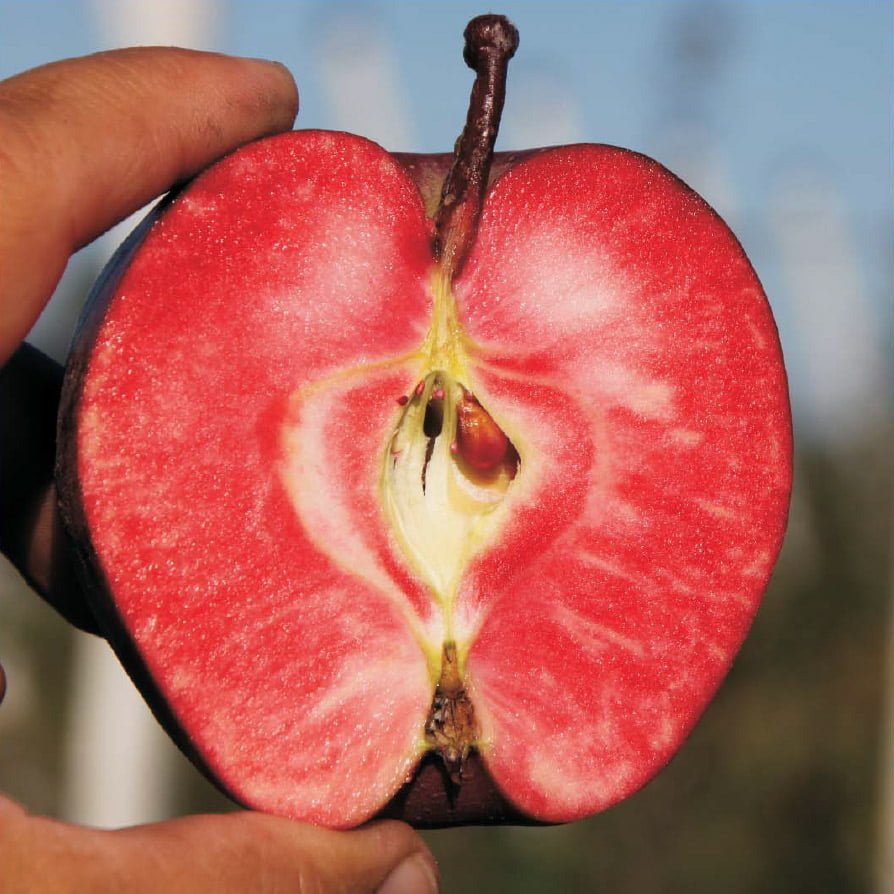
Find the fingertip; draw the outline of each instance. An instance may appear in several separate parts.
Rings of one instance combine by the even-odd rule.
[[[256,81],[258,99],[269,109],[269,126],[266,133],[277,133],[291,128],[297,116],[300,102],[298,90],[294,77],[288,67],[279,61],[257,58],[243,58],[239,60],[247,69],[246,75]]]
[[[416,894],[436,894],[440,889],[440,871],[435,857],[419,834],[406,823],[395,820],[378,820],[361,827],[355,834],[369,834],[375,837],[372,846],[373,851],[381,856],[386,865],[384,879],[376,889],[377,894],[402,894],[407,891]]]
[[[440,883],[437,865],[429,851],[416,853],[406,858],[391,871],[377,890],[376,894],[437,894],[440,890]]]

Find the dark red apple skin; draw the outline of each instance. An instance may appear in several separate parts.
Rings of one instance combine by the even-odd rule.
[[[97,335],[105,321],[108,308],[142,241],[171,204],[170,198],[159,205],[116,255],[94,290],[74,344],[66,378],[59,424],[59,457],[57,479],[63,517],[82,567],[84,584],[100,626],[162,724],[195,765],[235,800],[267,810],[267,806],[244,799],[216,773],[193,743],[152,674],[120,613],[85,515],[77,457],[80,403]],[[424,828],[461,823],[518,822],[549,822],[563,819],[551,816],[548,807],[529,814],[512,803],[494,783],[478,756],[473,753],[459,790],[450,784],[441,766],[431,757],[424,758],[411,782],[400,788],[390,802],[378,811],[379,815],[401,818]],[[397,160],[418,186],[430,216],[451,156],[394,156]],[[777,480],[790,479],[791,441],[786,409],[774,423],[777,437]],[[493,183],[520,161],[536,158],[541,150],[497,156],[490,176]],[[624,794],[644,783],[670,757],[674,749],[657,750],[647,777],[640,775]],[[785,513],[775,509],[775,532],[766,544],[774,556],[780,547]],[[752,614],[746,611],[734,635],[741,642]],[[692,713],[679,737],[685,737],[701,711]],[[721,680],[723,674],[711,673],[711,692]],[[549,362],[534,355],[530,364]],[[353,825],[353,819],[345,823],[333,820],[332,825]],[[702,708],[707,702],[708,692],[700,696]],[[497,549],[495,563],[505,561]],[[737,245],[741,263],[748,264]],[[542,532],[551,529],[548,518]],[[693,196],[682,183],[679,189]]]

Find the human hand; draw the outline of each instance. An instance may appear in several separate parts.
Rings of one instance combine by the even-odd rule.
[[[337,832],[258,813],[244,812],[197,816],[114,831],[88,829],[26,814],[20,807],[0,796],[0,865],[4,894],[48,892],[110,892],[184,894],[248,892],[377,892],[384,894],[433,894],[437,889],[435,864],[417,835],[406,825],[393,821],[378,822],[350,832]]]
[[[173,185],[244,142],[291,127],[298,104],[294,85],[287,70],[272,64],[173,49],[147,48],[113,52],[49,65],[0,83],[0,344],[0,457],[5,485],[0,490],[0,546],[30,582],[70,620],[88,630],[93,626],[59,542],[52,477],[56,407],[61,379],[59,367],[21,342],[49,299],[71,253]],[[435,862],[420,838],[405,824],[383,821],[352,832],[335,832],[252,812],[192,817],[116,831],[87,829],[28,814],[12,802],[0,796],[0,871],[5,891],[177,891],[426,892],[437,890]],[[5,682],[0,669],[0,700]]]

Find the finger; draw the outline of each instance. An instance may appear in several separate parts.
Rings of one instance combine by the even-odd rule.
[[[0,702],[1,704],[5,696],[6,690],[6,676],[2,664],[0,664]]]
[[[46,599],[69,621],[82,629],[97,633],[97,626],[77,584],[70,552],[65,545],[57,512],[53,478],[57,410],[62,381],[62,367],[26,343],[20,347],[0,371],[0,466],[4,471],[0,495],[0,550],[8,557],[30,585]]]
[[[278,64],[170,48],[133,48],[55,63],[0,82],[0,277],[0,362],[6,359],[33,324],[60,277],[70,253],[165,190],[250,139],[290,128],[297,108],[297,96],[291,75]]]
[[[226,815],[189,817],[181,820],[124,831],[118,834],[137,843],[138,852],[153,860],[146,873],[162,883],[151,888],[173,892],[212,891],[264,891],[357,892],[435,894],[439,888],[436,862],[420,837],[406,824],[384,820],[350,832],[338,832],[258,813],[244,812]],[[184,885],[176,868],[177,860],[188,854],[194,876]]]
[[[147,892],[164,891],[168,894],[289,891],[319,894],[409,894],[436,894],[439,888],[436,863],[420,837],[406,825],[388,820],[349,832],[336,832],[271,816],[244,812],[225,815],[198,816],[112,832],[99,832],[24,814],[12,812],[0,837],[0,853],[5,877],[19,883],[20,890],[39,891],[71,890]]]

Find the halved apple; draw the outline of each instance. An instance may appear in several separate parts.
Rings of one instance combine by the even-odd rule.
[[[644,784],[680,746],[723,678],[752,620],[783,538],[791,476],[791,439],[786,384],[775,326],[760,284],[734,236],[704,201],[657,163],[630,151],[583,144],[496,158],[459,259],[446,262],[437,198],[452,160],[391,155],[369,141],[347,134],[304,130],[254,143],[223,160],[160,206],[117,255],[96,289],[69,367],[60,426],[61,503],[109,638],[168,729],[197,764],[242,804],[343,828],[385,811],[422,824],[508,819],[562,822],[604,809]]]

